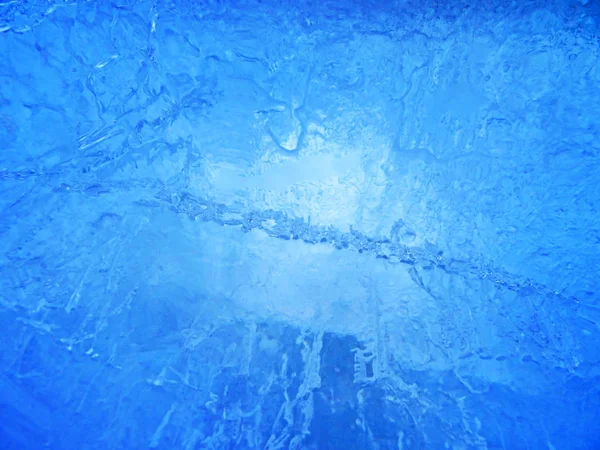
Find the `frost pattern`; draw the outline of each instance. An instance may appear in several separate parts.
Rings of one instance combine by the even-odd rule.
[[[237,449],[598,448],[599,384],[600,144],[599,7],[592,1],[451,2],[421,1],[324,1],[320,2],[139,0],[118,2],[13,0],[0,3],[0,438],[4,449],[87,449],[130,448]]]

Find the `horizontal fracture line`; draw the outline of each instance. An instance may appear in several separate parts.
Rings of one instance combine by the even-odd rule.
[[[244,212],[242,207],[231,206],[196,197],[188,193],[179,193],[163,191],[156,195],[154,200],[135,202],[148,207],[164,206],[178,213],[183,213],[196,220],[231,226],[239,226],[243,231],[260,230],[275,238],[287,240],[301,240],[310,244],[327,243],[338,249],[346,249],[371,254],[392,264],[417,265],[425,269],[438,268],[450,274],[465,276],[469,274],[514,292],[538,294],[555,298],[561,301],[578,303],[578,299],[572,296],[568,297],[537,282],[496,268],[486,263],[476,264],[451,258],[445,258],[440,250],[431,244],[425,248],[408,246],[392,241],[389,237],[373,238],[350,228],[350,232],[343,232],[332,226],[326,227],[313,225],[302,218],[293,218],[280,211],[269,210]]]

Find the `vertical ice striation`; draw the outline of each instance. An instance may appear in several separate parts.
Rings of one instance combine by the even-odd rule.
[[[594,449],[600,447],[600,225],[600,9],[596,1],[450,1],[188,1],[0,0],[0,448],[5,449],[432,449]]]

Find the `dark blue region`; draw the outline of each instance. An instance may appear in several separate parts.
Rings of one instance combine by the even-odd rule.
[[[0,449],[469,449],[600,449],[600,138],[600,4],[594,0],[508,1],[326,1],[38,0],[0,0]]]
[[[135,397],[123,396],[118,407],[130,410],[127,421],[116,424],[112,437],[121,448],[141,448],[140,439],[155,432],[155,409],[167,409],[174,397],[185,410],[195,436],[212,436],[207,442],[195,444],[197,448],[268,448],[291,447],[314,449],[365,448],[445,448],[450,436],[464,435],[466,425],[461,418],[465,409],[476,412],[485,442],[467,442],[468,447],[507,448],[545,448],[548,437],[523,433],[533,415],[544,421],[548,428],[569,431],[554,437],[556,448],[595,448],[598,442],[581,427],[580,419],[584,416],[599,420],[596,405],[600,398],[594,382],[572,377],[565,388],[572,396],[559,405],[541,396],[519,395],[501,385],[492,384],[483,392],[472,392],[450,371],[435,374],[419,371],[407,371],[395,366],[395,372],[406,384],[399,384],[392,378],[369,381],[369,376],[358,384],[354,378],[356,351],[362,351],[355,337],[330,334],[308,336],[296,329],[280,325],[259,324],[255,331],[259,338],[275,339],[288,356],[286,368],[281,371],[273,354],[268,355],[258,349],[249,371],[241,375],[239,367],[222,367],[211,383],[211,401],[204,403],[198,388],[166,388],[156,384],[135,388]],[[54,410],[51,399],[36,396],[34,391],[17,385],[16,381],[4,378],[2,382],[3,448],[12,449],[57,448],[103,448],[93,437],[105,433],[109,414],[116,407],[105,401],[92,410],[83,410],[74,415]],[[304,390],[307,379],[296,375],[303,370],[302,348],[321,346],[320,385]],[[236,323],[217,330],[212,338],[217,345],[212,349],[215,356],[223,347],[222,341],[233,342],[241,340],[247,324]],[[172,427],[161,436],[160,448],[180,447],[183,430]],[[108,399],[121,396],[120,386],[98,379],[98,394]],[[423,402],[437,405],[435,411],[422,409]],[[265,374],[279,372],[265,387]],[[227,417],[226,411],[235,411],[239,414]],[[580,403],[582,393],[586,394],[584,403]],[[257,423],[256,414],[263,419]]]

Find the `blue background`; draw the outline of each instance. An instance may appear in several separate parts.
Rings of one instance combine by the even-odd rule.
[[[0,448],[5,449],[589,449],[600,448],[600,5],[594,1],[274,1],[3,1],[0,5]]]

